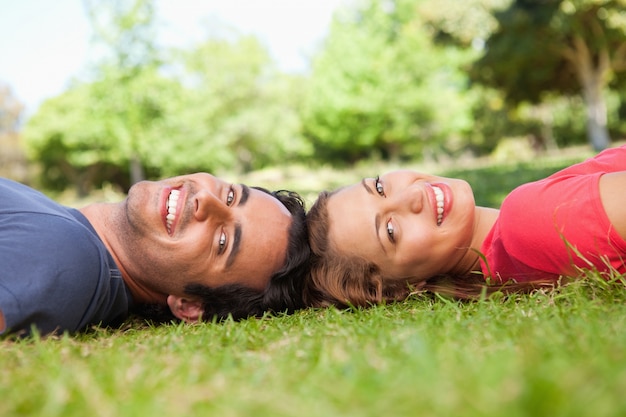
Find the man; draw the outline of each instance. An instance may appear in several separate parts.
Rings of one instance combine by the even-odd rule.
[[[75,332],[95,324],[109,325],[119,323],[134,309],[148,306],[167,307],[176,318],[189,322],[232,314],[235,318],[259,315],[268,310],[283,311],[301,308],[301,279],[308,266],[308,249],[304,219],[304,205],[297,193],[268,191],[239,184],[230,184],[204,172],[155,182],[140,182],[131,188],[126,199],[118,203],[96,203],[77,210],[61,206],[33,189],[8,180],[0,180],[0,332],[29,332],[32,325],[42,333],[65,331]]]

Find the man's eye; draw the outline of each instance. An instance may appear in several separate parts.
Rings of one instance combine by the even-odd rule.
[[[227,241],[226,234],[223,232],[222,231],[219,238],[218,247],[218,254],[222,254],[224,252],[226,245]]]
[[[232,204],[234,201],[235,197],[235,193],[233,188],[231,187],[228,192],[226,202],[228,206],[232,205]]]
[[[378,194],[384,197],[385,196],[384,189],[382,183],[379,178],[379,176],[378,175],[375,179],[374,183],[376,190]]]
[[[390,241],[393,243],[395,242],[394,229],[394,228],[392,223],[390,219],[387,223],[387,233]]]

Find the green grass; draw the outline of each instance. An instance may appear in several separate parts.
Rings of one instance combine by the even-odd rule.
[[[131,328],[124,330],[100,330],[81,336],[1,342],[0,415],[85,416],[194,415],[244,416],[369,416],[388,415],[411,416],[614,416],[626,414],[626,293],[621,283],[579,282],[560,290],[470,303],[458,303],[431,297],[418,297],[407,302],[358,311],[308,310],[289,316],[235,322]]]
[[[596,417],[626,415],[626,291],[620,279],[609,283],[593,277],[555,290],[461,304],[433,296],[417,296],[405,302],[362,310],[306,310],[293,315],[191,326],[178,324],[151,327],[140,321],[129,321],[122,329],[96,329],[81,335],[21,340],[0,339],[0,416],[28,415],[55,416],[299,416],[592,416]],[[518,184],[548,174],[573,161],[556,158],[498,166],[443,168],[442,172],[468,176],[481,202],[499,201],[497,196]],[[372,175],[368,170],[386,171],[383,166],[357,168],[349,172],[318,171],[319,176],[339,182],[351,176]],[[314,193],[312,178],[297,179],[308,183]]]

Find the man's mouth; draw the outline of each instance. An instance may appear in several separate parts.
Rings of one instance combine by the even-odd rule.
[[[173,225],[176,218],[177,210],[177,205],[180,195],[180,191],[175,189],[170,191],[170,193],[166,203],[166,208],[167,212],[166,219],[166,226],[168,234],[172,235]]]
[[[440,226],[442,224],[444,212],[444,194],[442,190],[438,186],[432,185],[432,187],[434,191],[436,200],[437,220],[437,226]]]

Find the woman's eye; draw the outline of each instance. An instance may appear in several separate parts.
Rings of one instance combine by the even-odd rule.
[[[221,232],[219,239],[218,246],[218,254],[222,254],[224,252],[226,245],[227,240],[226,235],[224,232]]]
[[[391,221],[391,220],[387,222],[387,232],[389,240],[393,243],[395,242],[394,229],[392,222]]]
[[[378,194],[384,197],[385,196],[384,189],[382,183],[379,178],[379,176],[377,176],[374,183],[376,190]]]
[[[234,201],[235,197],[235,193],[233,188],[231,187],[228,192],[226,202],[228,206],[232,205],[232,204]]]

